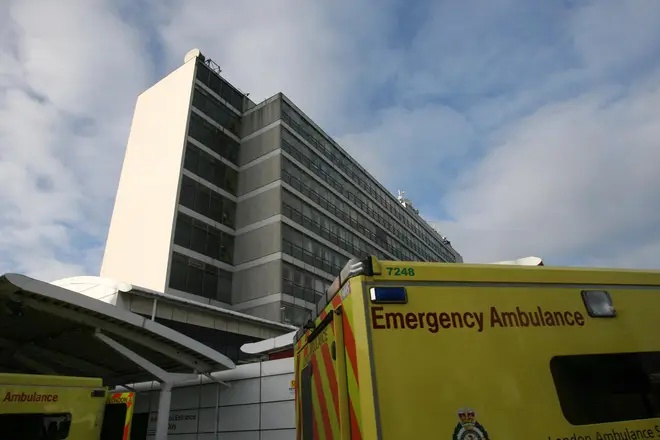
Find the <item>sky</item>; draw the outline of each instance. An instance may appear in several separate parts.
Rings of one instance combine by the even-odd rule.
[[[224,76],[257,102],[281,91],[286,94],[392,192],[402,189],[424,216],[448,237],[467,262],[489,262],[535,255],[550,265],[660,268],[660,38],[660,1],[562,0],[539,2],[524,0],[335,0],[331,1],[269,0],[246,2],[223,0],[58,0],[3,0],[0,4],[0,273],[18,272],[49,281],[69,276],[98,274],[136,96],[181,64],[186,51],[196,47],[222,67]]]

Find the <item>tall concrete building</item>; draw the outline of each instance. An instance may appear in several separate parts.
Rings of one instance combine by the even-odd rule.
[[[443,237],[420,217],[409,201],[392,195],[282,93],[257,104],[222,78],[217,65],[195,49],[186,55],[184,64],[138,97],[101,270],[102,276],[273,320],[297,325],[303,322],[319,297],[351,256],[374,254],[384,259],[461,262],[462,258]]]

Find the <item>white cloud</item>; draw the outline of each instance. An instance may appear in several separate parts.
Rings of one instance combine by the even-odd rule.
[[[196,46],[221,65],[227,78],[258,101],[282,90],[333,135],[392,191],[401,186],[427,216],[441,219],[441,228],[467,260],[490,261],[535,254],[549,261],[605,265],[641,266],[660,265],[660,213],[656,197],[660,98],[660,77],[648,69],[657,66],[660,30],[653,21],[659,6],[654,0],[579,2],[580,7],[565,10],[553,3],[538,5],[520,0],[484,2],[420,2],[413,8],[406,2],[365,0],[325,3],[290,0],[261,1],[258,8],[238,2],[201,0],[187,2],[63,1],[10,0],[0,10],[0,272],[17,271],[47,279],[97,272],[136,94],[181,63],[186,51]]]
[[[145,68],[141,60],[138,33],[125,25],[113,11],[113,2],[94,2],[93,6],[83,1],[45,2],[20,0],[11,2],[1,13],[0,26],[9,38],[0,40],[0,186],[0,212],[0,272],[17,271],[44,277],[66,275],[68,271],[95,272],[98,266],[98,254],[90,261],[86,251],[104,237],[135,96],[145,84]]]
[[[558,260],[580,256],[586,261],[615,262],[619,265],[652,267],[660,264],[660,255],[647,251],[660,242],[660,196],[655,189],[660,185],[656,164],[660,161],[660,115],[660,75],[655,74],[630,89],[588,94],[565,102],[546,106],[507,129],[500,144],[494,145],[484,157],[464,174],[461,184],[446,200],[456,223],[441,224],[467,258],[483,261],[532,254]]]

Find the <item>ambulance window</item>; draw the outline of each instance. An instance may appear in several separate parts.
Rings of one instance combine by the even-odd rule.
[[[39,413],[30,413],[28,414],[0,414],[0,439],[42,440],[64,440],[68,438],[71,424],[71,413],[53,413],[49,414]]]
[[[553,358],[550,363],[551,370],[561,407],[566,418],[572,425],[584,425],[646,419],[660,417],[660,352],[631,353],[561,356]]]
[[[127,411],[127,405],[123,403],[119,404],[106,404],[100,440],[119,440],[123,439],[124,429]]]
[[[310,363],[301,371],[301,389],[300,387],[302,414],[302,436],[303,440],[313,440],[314,415],[312,403],[312,382],[313,378],[312,369],[312,364]]]

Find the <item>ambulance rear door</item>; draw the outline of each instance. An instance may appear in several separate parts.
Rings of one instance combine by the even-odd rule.
[[[135,393],[131,392],[123,392],[117,393],[109,392],[106,403],[100,440],[129,440],[134,408]]]

